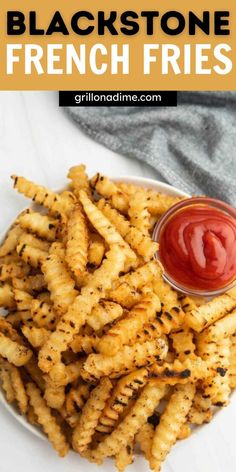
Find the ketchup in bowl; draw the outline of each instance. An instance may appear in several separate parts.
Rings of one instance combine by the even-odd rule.
[[[178,289],[186,293],[210,295],[217,294],[231,287],[236,280],[236,210],[224,203],[213,199],[198,197],[185,200],[173,206],[159,221],[154,231],[154,239],[158,241],[160,246],[158,257],[163,266],[165,279]]]

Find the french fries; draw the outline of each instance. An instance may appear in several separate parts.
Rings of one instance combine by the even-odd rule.
[[[106,457],[113,457],[118,472],[122,472],[133,461],[137,442],[152,471],[159,472],[165,458],[176,441],[188,438],[193,427],[210,422],[216,409],[229,404],[231,391],[236,388],[236,289],[210,300],[182,295],[174,290],[164,281],[162,268],[154,256],[159,247],[151,236],[153,225],[168,208],[180,199],[134,185],[114,182],[98,173],[89,181],[84,164],[70,168],[68,175],[70,185],[59,194],[21,177],[13,176],[14,188],[44,208],[39,212],[35,206],[22,212],[10,229],[0,248],[0,307],[5,310],[0,318],[0,384],[7,401],[15,405],[28,422],[42,429],[60,456],[66,455],[70,447],[83,458],[100,465]]]

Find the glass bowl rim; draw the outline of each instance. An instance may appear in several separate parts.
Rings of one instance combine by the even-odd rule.
[[[227,203],[220,200],[208,197],[201,196],[197,197],[187,197],[175,204],[168,210],[164,213],[154,227],[152,237],[154,241],[159,242],[160,233],[163,227],[166,223],[174,214],[183,209],[193,205],[205,205],[213,207],[222,211],[227,214],[236,219],[236,209]],[[215,290],[195,289],[184,285],[177,281],[167,273],[163,265],[159,255],[159,251],[157,251],[155,255],[156,260],[162,265],[163,269],[163,276],[164,280],[176,290],[183,293],[187,295],[195,296],[212,297],[220,295],[224,293],[233,288],[236,284],[236,275],[233,281]]]

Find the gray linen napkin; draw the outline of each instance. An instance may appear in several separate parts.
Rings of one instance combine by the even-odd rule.
[[[67,108],[68,112],[78,124],[90,137],[114,151],[131,158],[135,158],[145,162],[154,167],[158,173],[160,180],[170,183],[189,193],[196,194],[204,194],[224,200],[236,206],[236,92],[180,92],[178,96],[178,108],[132,107],[89,107]]]

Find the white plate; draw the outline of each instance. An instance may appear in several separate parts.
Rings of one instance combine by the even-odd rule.
[[[176,188],[162,182],[151,179],[139,177],[135,177],[125,176],[119,177],[111,178],[116,182],[121,182],[128,183],[145,187],[151,188],[159,192],[173,196],[183,196],[188,197],[189,195],[183,192]],[[44,440],[46,439],[45,435],[35,426],[33,426],[29,423],[27,421],[25,417],[19,414],[18,410],[12,405],[8,404],[3,394],[0,389],[0,401],[5,407],[12,416],[28,430],[33,434],[38,437]],[[0,241],[4,239],[5,233],[0,236]]]

